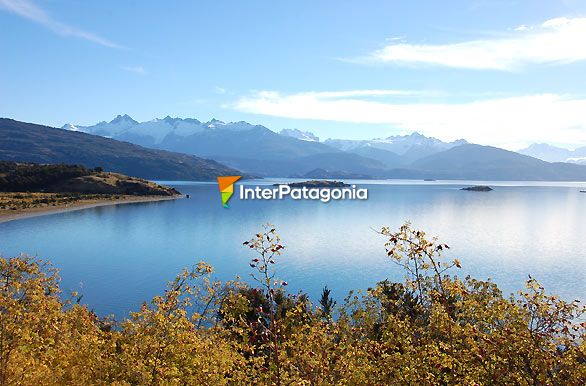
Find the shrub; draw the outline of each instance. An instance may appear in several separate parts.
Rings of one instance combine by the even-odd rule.
[[[412,384],[423,385],[584,385],[586,381],[586,356],[584,310],[577,302],[567,302],[549,294],[531,277],[517,297],[504,297],[495,283],[467,277],[462,280],[450,272],[461,265],[458,260],[446,261],[442,255],[448,247],[405,224],[396,233],[385,227],[380,232],[386,239],[386,251],[390,259],[405,271],[406,277],[403,283],[380,282],[366,291],[351,292],[343,303],[337,307],[338,318],[332,318],[333,301],[329,291],[324,290],[319,307],[313,306],[306,295],[288,295],[286,283],[278,279],[274,268],[284,248],[273,226],[268,225],[245,244],[253,254],[250,263],[257,286],[250,286],[238,280],[224,283],[213,280],[213,269],[204,263],[184,271],[171,282],[163,295],[157,296],[121,322],[99,317],[79,303],[80,297],[74,293],[66,299],[59,291],[57,271],[49,265],[27,256],[0,259],[0,384],[109,384],[128,385],[167,384],[352,385]]]

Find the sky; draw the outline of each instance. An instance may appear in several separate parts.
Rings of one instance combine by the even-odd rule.
[[[310,131],[322,138],[367,139],[416,132],[446,140],[464,138],[471,142],[515,150],[536,142],[575,148],[586,144],[586,0],[348,1],[344,0],[302,1],[166,1],[0,0],[0,116],[59,127],[66,123],[89,125],[127,113],[139,122],[169,116],[206,120],[245,121],[266,126],[275,131],[291,128]]]

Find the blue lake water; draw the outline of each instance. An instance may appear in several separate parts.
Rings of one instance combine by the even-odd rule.
[[[473,182],[373,181],[352,181],[369,189],[369,199],[365,201],[335,201],[325,204],[318,201],[240,201],[235,193],[230,209],[222,209],[217,183],[168,182],[192,198],[169,201],[100,207],[0,223],[0,253],[7,257],[23,252],[50,260],[61,270],[63,291],[79,290],[84,294],[83,301],[101,315],[112,314],[121,318],[157,293],[183,268],[201,260],[212,263],[219,279],[232,279],[237,275],[248,281],[250,252],[241,243],[260,230],[263,223],[270,222],[276,225],[287,249],[278,264],[278,276],[289,282],[291,291],[305,290],[315,301],[324,285],[328,285],[340,300],[352,289],[366,288],[383,279],[401,280],[404,273],[385,257],[384,239],[372,230],[385,225],[395,229],[407,220],[451,246],[449,257],[460,258],[463,268],[458,275],[471,274],[480,278],[491,278],[508,294],[523,287],[528,274],[537,278],[547,289],[568,299],[586,299],[586,194],[578,192],[586,183],[508,183],[482,182],[495,187],[493,192],[469,192],[459,190]],[[245,184],[271,184],[273,180],[245,181]]]

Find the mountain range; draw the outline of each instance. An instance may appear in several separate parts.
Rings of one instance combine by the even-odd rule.
[[[586,146],[571,150],[542,143],[537,144],[533,144],[526,148],[519,150],[519,153],[537,158],[549,162],[566,162],[586,165]]]
[[[168,117],[143,122],[139,122],[126,115],[120,115],[109,122],[103,121],[91,126],[67,124],[61,128],[71,131],[78,131],[158,149],[194,155],[215,160],[233,168],[259,176],[290,177],[319,176],[323,178],[346,177],[353,178],[413,178],[454,179],[515,180],[571,180],[586,181],[586,167],[559,161],[570,161],[575,159],[578,164],[583,153],[578,150],[556,158],[542,160],[543,154],[534,152],[536,145],[518,153],[494,147],[471,144],[462,139],[451,142],[446,142],[416,133],[364,140],[327,139],[322,142],[312,132],[295,129],[285,129],[278,133],[260,125],[255,125],[245,122],[225,122],[215,119],[205,122],[190,118],[185,119]]]
[[[146,148],[133,144],[86,133],[70,131],[8,119],[0,118],[0,160],[21,162],[78,164],[90,168],[101,167],[110,172],[117,172],[141,178],[161,180],[215,180],[218,175],[241,175],[241,172],[225,166],[217,162],[190,155]]]
[[[140,123],[125,114],[110,121],[91,126],[66,125],[61,129],[0,118],[0,160],[45,163],[70,163],[93,167],[100,166],[107,170],[149,179],[170,180],[212,180],[219,175],[229,175],[322,178],[382,178],[437,179],[520,180],[557,180],[586,181],[586,166],[562,162],[548,162],[529,156],[494,147],[471,144],[463,140],[445,142],[416,133],[369,140],[350,140],[328,139],[322,142],[311,133],[293,129],[277,133],[263,126],[240,122],[226,123],[215,119],[208,122],[168,117]],[[578,150],[570,153],[577,158],[582,154]]]
[[[408,165],[417,160],[442,151],[450,149],[453,147],[469,143],[462,139],[452,142],[444,142],[438,139],[424,136],[416,132],[409,135],[393,136],[368,140],[353,140],[327,139],[324,143],[338,149],[378,160],[390,168],[404,166]]]

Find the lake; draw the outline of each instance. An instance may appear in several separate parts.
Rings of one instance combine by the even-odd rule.
[[[408,219],[416,227],[450,245],[449,257],[460,259],[463,267],[457,275],[471,274],[479,278],[491,278],[508,294],[521,289],[529,274],[536,278],[550,291],[570,300],[577,299],[586,300],[586,194],[578,192],[586,183],[409,181],[347,181],[369,189],[369,199],[364,201],[334,201],[330,202],[281,200],[273,201],[242,201],[234,194],[230,209],[222,208],[217,183],[166,182],[192,198],[179,200],[100,207],[0,223],[0,254],[11,256],[22,252],[48,259],[61,271],[63,292],[78,291],[84,294],[83,300],[100,315],[113,314],[120,319],[139,307],[142,302],[163,291],[164,285],[183,268],[204,259],[215,267],[217,277],[226,280],[237,276],[249,281],[251,253],[242,243],[260,230],[263,223],[271,222],[277,227],[286,249],[277,266],[279,277],[289,282],[289,291],[303,290],[315,301],[325,284],[332,289],[335,297],[341,299],[352,289],[364,289],[383,279],[400,280],[405,274],[386,257],[383,238],[373,230],[386,225],[395,230]],[[490,185],[495,189],[490,192],[468,192],[459,188],[476,184]],[[278,180],[244,181],[244,185],[271,184]]]

